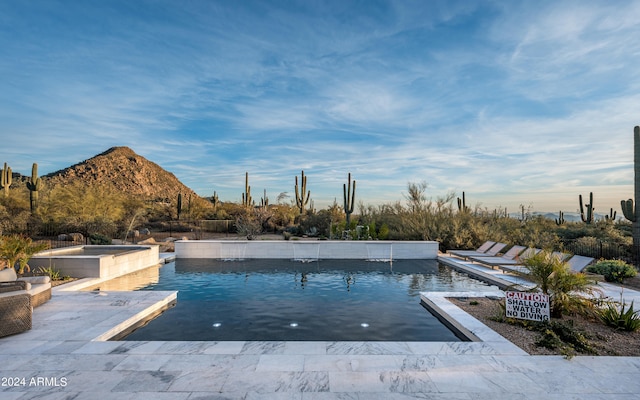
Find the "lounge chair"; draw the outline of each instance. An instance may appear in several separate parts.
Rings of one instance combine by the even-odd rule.
[[[523,246],[516,245],[511,247],[512,248],[501,256],[473,256],[469,257],[470,260],[484,264],[492,266],[497,266],[503,264],[518,264],[522,261],[517,257],[527,249]]]
[[[462,254],[467,253],[481,253],[483,254],[493,246],[496,242],[491,241],[487,241],[484,243],[479,247],[475,250],[448,250],[448,253],[454,255]]]
[[[590,264],[594,261],[595,258],[583,256],[575,255],[568,260],[564,262],[569,265],[569,266],[573,272],[581,272]],[[505,271],[518,272],[528,273],[528,270],[524,267],[520,265],[500,265],[499,267]],[[562,256],[563,261],[567,256],[571,257],[567,253],[553,252],[554,255]]]
[[[574,255],[566,262],[570,267],[573,272],[581,272],[590,264],[595,260],[591,257],[582,256],[578,255]]]
[[[448,253],[452,255],[466,259],[473,256],[495,256],[503,249],[507,246],[505,243],[488,242],[492,243],[486,251],[482,249],[486,244],[484,244],[476,250],[449,250]]]

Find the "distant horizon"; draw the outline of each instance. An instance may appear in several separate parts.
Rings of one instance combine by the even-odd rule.
[[[28,177],[33,162],[38,163],[41,176],[57,171],[117,146],[126,146],[167,170],[201,196],[208,197],[216,190],[221,200],[239,202],[248,171],[254,199],[259,200],[265,188],[272,203],[282,191],[294,199],[294,178],[304,169],[316,208],[342,201],[342,186],[350,172],[357,183],[356,202],[375,205],[404,201],[408,183],[427,182],[427,198],[465,193],[469,207],[519,209],[520,205],[542,212],[577,211],[579,197],[593,192],[596,213],[612,208],[621,214],[620,201],[633,197],[633,127],[640,124],[640,2],[585,0],[522,2],[478,2],[458,1],[400,2],[391,0],[310,2],[306,1],[195,1],[185,4],[164,0],[82,2],[62,0],[55,2],[0,2],[0,95],[0,160]]]

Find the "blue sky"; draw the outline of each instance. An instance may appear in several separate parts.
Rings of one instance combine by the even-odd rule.
[[[619,210],[619,201],[633,196],[633,127],[640,124],[640,7],[639,1],[239,1],[103,1],[2,1],[0,5],[0,162],[6,161],[17,173],[30,174],[31,162],[38,162],[42,175],[74,164],[116,146],[126,146],[171,172],[203,197],[216,191],[223,201],[240,201],[245,172],[249,172],[253,197],[259,199],[264,188],[273,203],[280,192],[294,193],[294,178],[303,168],[317,209],[342,198],[342,186],[350,172],[357,183],[356,201],[373,204],[403,200],[408,182],[427,182],[430,198],[466,191],[467,203],[491,209],[500,206],[516,212],[520,203],[541,211],[576,211],[579,195],[594,192],[596,211]]]

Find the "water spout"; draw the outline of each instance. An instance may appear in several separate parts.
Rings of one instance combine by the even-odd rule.
[[[220,252],[222,257],[221,258],[225,261],[241,261],[245,259],[245,255],[247,246],[247,242],[234,242],[221,247]]]
[[[384,243],[369,243],[366,245],[367,253],[367,261],[380,262],[388,262],[392,263],[393,257],[392,243]]]
[[[301,242],[292,242],[293,248],[294,261],[306,263],[317,261],[319,260],[320,244],[316,242],[303,241]]]

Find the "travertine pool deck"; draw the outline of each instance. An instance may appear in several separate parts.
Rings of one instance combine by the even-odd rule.
[[[466,399],[637,399],[640,394],[640,357],[578,357],[568,360],[560,356],[530,356],[445,299],[449,296],[474,296],[500,293],[425,293],[428,298],[480,338],[482,342],[161,342],[102,341],[115,327],[126,325],[138,315],[169,301],[176,295],[172,292],[73,292],[56,289],[50,301],[34,310],[32,331],[0,339],[0,399],[164,399]],[[625,289],[624,296],[638,296],[637,292]],[[614,296],[616,288],[608,287]]]

